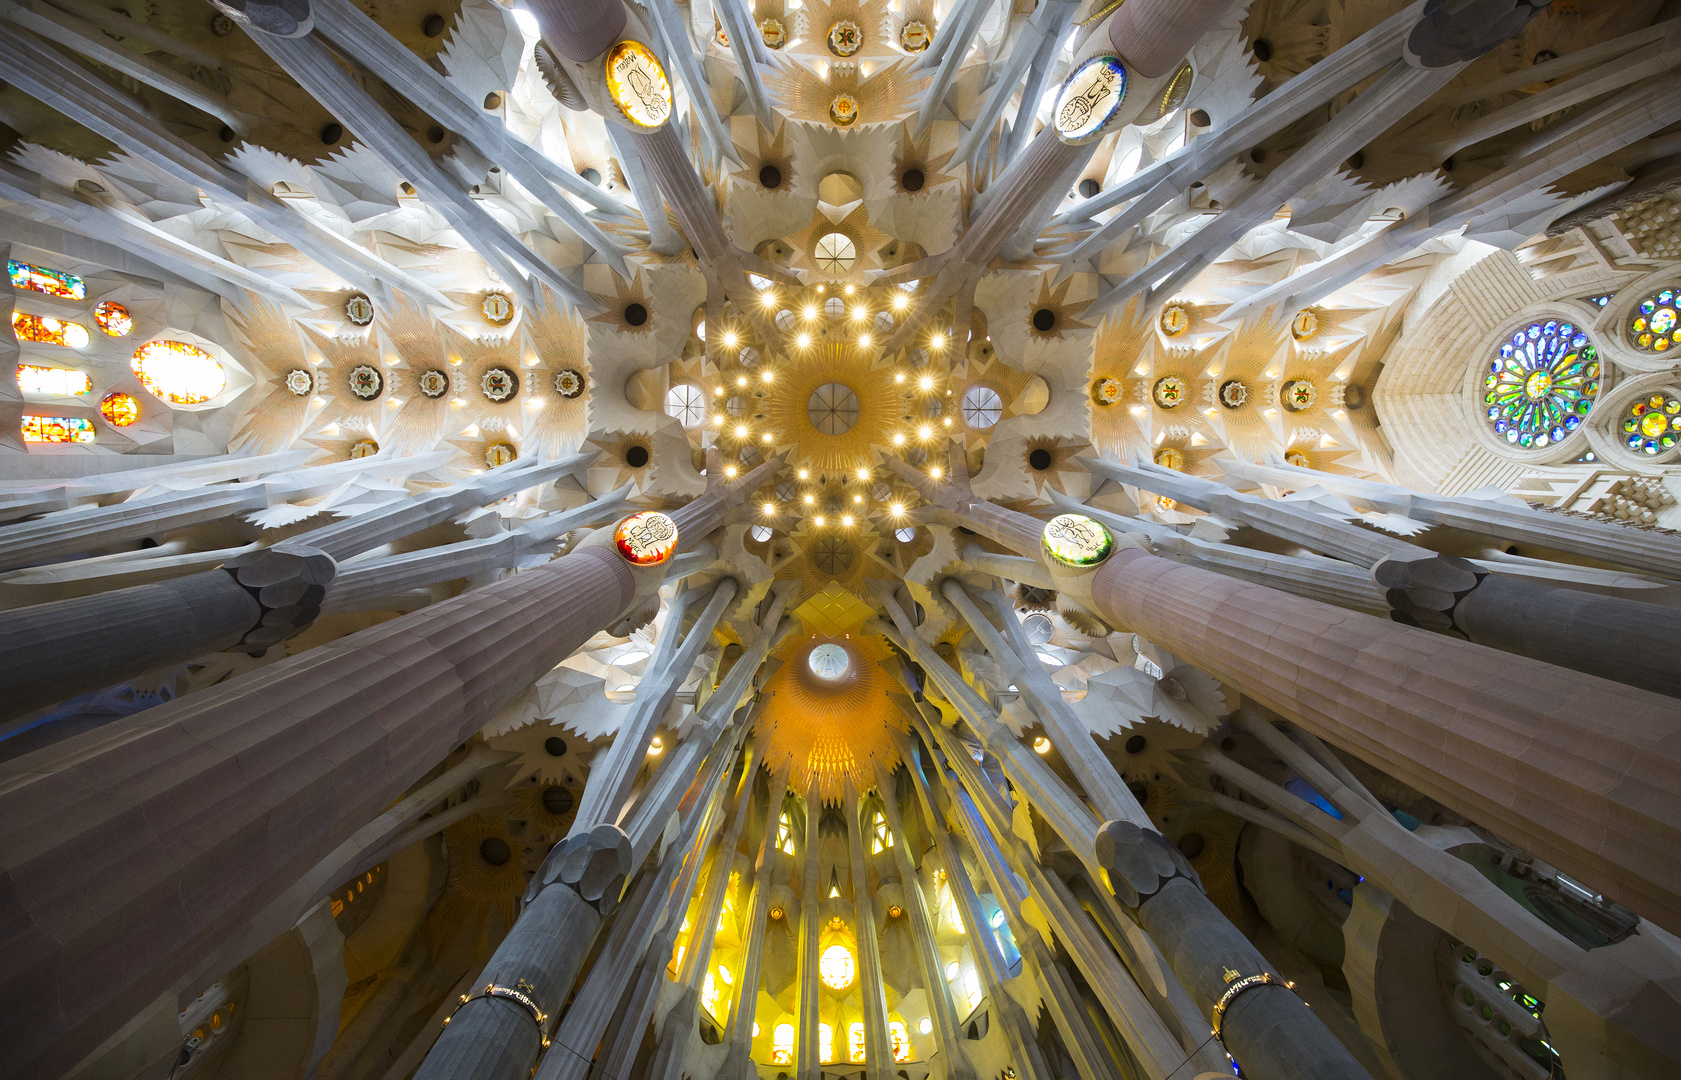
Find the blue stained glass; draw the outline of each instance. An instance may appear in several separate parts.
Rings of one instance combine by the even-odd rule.
[[[1551,319],[1529,325],[1500,347],[1500,358],[1490,364],[1490,374],[1484,378],[1486,415],[1496,435],[1523,449],[1540,449],[1563,440],[1578,427],[1591,408],[1600,387],[1600,363],[1586,333],[1568,321]]]

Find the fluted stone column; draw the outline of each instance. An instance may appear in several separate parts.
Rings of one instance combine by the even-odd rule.
[[[1681,929],[1681,865],[1671,856],[1681,843],[1681,713],[1672,699],[1535,660],[1305,600],[1128,549],[1118,550],[1091,578],[1091,600],[1100,616],[1186,658],[1291,721],[1368,761],[1674,932]]]
[[[636,603],[643,588],[657,588],[662,568],[634,569],[611,546],[611,534],[597,533],[571,553],[536,569],[344,638],[0,766],[0,1033],[0,1074],[24,1080],[53,1080],[190,970],[200,956],[251,919],[552,667]],[[698,542],[777,465],[773,461],[671,513],[681,538]]]
[[[866,1036],[866,1080],[887,1080],[892,1074],[892,1059],[875,910],[864,851],[864,837],[867,833],[862,800],[849,779],[845,791],[847,814],[849,860],[856,939],[858,943],[858,973]]]
[[[740,974],[734,988],[730,1016],[726,1026],[726,1041],[731,1045],[719,1076],[744,1075],[751,1059],[752,1033],[761,978],[764,938],[768,916],[772,872],[775,864],[777,827],[786,787],[786,778],[778,774],[769,785],[764,830],[756,857],[752,889],[743,917],[746,945]]]
[[[1092,471],[1186,503],[1290,541],[1370,569],[1377,585],[1385,590],[1396,621],[1457,634],[1475,642],[1670,695],[1681,696],[1681,652],[1670,643],[1681,639],[1681,611],[1655,604],[1552,587],[1536,580],[1489,573],[1460,558],[1441,555],[1406,541],[1329,517],[1297,504],[1237,493],[1219,484],[1151,464],[1128,465],[1092,459]]]
[[[819,860],[821,804],[820,788],[813,779],[805,794],[805,829],[801,847],[802,871],[800,949],[796,980],[798,988],[797,1039],[795,1054],[796,1077],[800,1080],[818,1080],[820,1069],[819,1024],[820,996],[819,967],[820,917],[823,905]]]

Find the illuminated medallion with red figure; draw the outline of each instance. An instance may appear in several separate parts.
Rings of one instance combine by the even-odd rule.
[[[657,511],[645,511],[627,518],[618,525],[615,531],[615,543],[620,554],[630,563],[640,566],[653,566],[665,562],[676,550],[678,535],[676,524],[670,517]]]

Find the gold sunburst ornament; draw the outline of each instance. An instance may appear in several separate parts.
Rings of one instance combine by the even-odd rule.
[[[605,83],[610,96],[626,118],[639,127],[651,130],[662,126],[670,117],[672,110],[672,89],[665,71],[651,50],[639,41],[624,40],[612,47],[607,56],[605,70]]]
[[[831,102],[829,110],[831,119],[836,125],[844,127],[852,125],[858,119],[859,107],[857,98],[851,94],[843,92],[835,96]]]

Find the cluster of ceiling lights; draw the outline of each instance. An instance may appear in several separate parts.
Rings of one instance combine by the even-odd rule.
[[[743,417],[733,417],[730,411],[731,389],[746,391],[757,382],[767,387],[776,381],[776,370],[768,363],[759,368],[756,379],[744,370],[733,377],[733,385],[717,384],[712,392],[718,408],[709,419],[722,438],[734,440],[742,449],[756,442],[768,448],[775,443],[777,432],[755,428]],[[866,495],[856,490],[851,497],[854,510],[837,514],[820,504],[817,494],[807,489],[796,504],[816,528],[853,528],[865,515]],[[892,445],[902,449],[913,442],[931,444],[942,430],[953,427],[952,417],[946,415],[938,426],[928,421],[892,435]],[[809,349],[814,343],[813,327],[826,313],[824,303],[810,298],[797,309],[805,324],[792,339],[795,349]],[[904,385],[915,379],[915,391],[925,395],[938,393],[943,377],[926,371],[918,376],[901,369],[893,374],[895,384]],[[884,308],[899,315],[910,307],[910,287],[892,289]],[[861,297],[840,312],[856,324],[868,324],[873,312]],[[761,302],[767,310],[777,310],[781,299],[773,283],[757,279]],[[725,329],[718,340],[724,349],[734,352],[745,344],[735,329]],[[930,332],[924,344],[930,354],[938,354],[946,348],[947,336],[941,331]],[[896,521],[903,518],[908,508],[900,501],[888,502],[882,509]],[[760,507],[764,519],[774,519],[782,512],[776,502],[766,501]],[[858,348],[870,348],[873,339],[866,328],[853,341]],[[859,296],[859,288],[851,283],[837,286],[843,297]],[[725,466],[725,477],[734,479],[742,469],[734,463]],[[860,466],[855,477],[862,483],[872,478],[869,468]],[[944,472],[937,464],[928,468],[929,477],[940,480]],[[812,290],[819,298],[835,286],[819,284]],[[809,469],[799,469],[799,480],[810,482]],[[697,331],[704,341],[706,328],[703,322]]]

